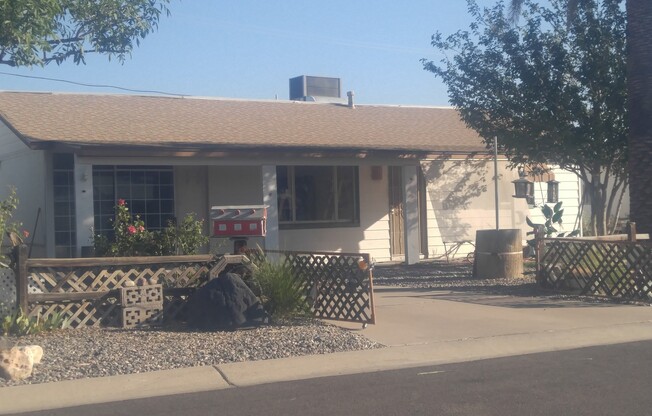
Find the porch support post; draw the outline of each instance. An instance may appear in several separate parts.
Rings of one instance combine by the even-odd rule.
[[[414,264],[419,262],[420,256],[419,217],[418,192],[418,179],[416,166],[403,166],[402,170],[403,186],[404,224],[405,260],[406,264]]]
[[[264,165],[262,168],[262,180],[263,204],[267,206],[267,231],[265,239],[265,249],[270,250],[279,250],[279,237],[278,214],[277,196],[276,175],[276,166],[272,165]]]
[[[81,257],[82,246],[87,246],[92,244],[92,229],[94,226],[94,216],[93,199],[92,164],[80,163],[79,159],[75,158],[74,178],[75,186],[76,248],[76,256]]]

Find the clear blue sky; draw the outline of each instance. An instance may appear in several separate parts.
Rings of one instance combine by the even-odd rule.
[[[58,66],[54,64],[44,68],[18,69],[0,65],[0,71],[43,77],[60,78],[90,84],[106,84],[141,90],[157,90],[190,95],[253,99],[288,99],[288,78],[300,75],[341,77],[343,96],[347,90],[355,90],[357,103],[448,106],[445,87],[434,75],[423,70],[419,59],[440,59],[436,50],[430,46],[430,36],[437,31],[447,34],[468,26],[470,22],[465,0],[409,0],[404,2],[393,0],[331,0],[327,1],[295,0],[266,1],[262,0],[171,0],[171,16],[162,18],[157,32],[150,34],[123,64],[100,55],[88,56],[86,65],[77,66],[71,61]],[[12,77],[0,74],[0,90],[120,92],[116,90],[74,86],[63,83]],[[496,0],[479,0],[479,5],[492,5]]]

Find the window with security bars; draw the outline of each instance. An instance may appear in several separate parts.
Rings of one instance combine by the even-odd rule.
[[[98,165],[93,167],[93,189],[95,234],[102,234],[110,238],[113,238],[113,223],[115,212],[115,207],[119,199],[124,199],[132,215],[138,215],[145,223],[146,228],[151,231],[165,228],[174,217],[174,193],[173,168],[166,166],[110,166]]]
[[[54,224],[55,256],[59,258],[75,257],[76,248],[75,196],[74,175],[74,154],[53,154],[52,162],[53,172],[52,176],[53,186],[53,194],[54,208],[53,206]]]
[[[358,168],[354,166],[277,166],[277,177],[279,225],[283,228],[304,228],[354,226],[359,224]]]

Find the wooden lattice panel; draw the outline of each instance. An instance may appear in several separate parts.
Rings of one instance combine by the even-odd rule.
[[[642,300],[649,300],[652,296],[652,247],[649,243],[616,241],[600,241],[569,239],[545,239],[538,267],[540,282],[555,289],[583,294]]]
[[[375,317],[373,303],[373,295],[372,276],[368,254],[315,253],[287,252],[278,253],[269,251],[265,254],[280,256],[280,261],[291,270],[297,286],[307,299],[311,306],[314,316],[320,318],[365,323],[375,323]],[[259,251],[252,250],[248,254],[255,264],[265,260],[265,255]]]
[[[120,324],[120,309],[118,299],[114,296],[107,295],[107,297],[102,299],[75,302],[39,303],[31,305],[29,316],[40,316],[44,318],[56,313],[65,316],[68,320],[68,327],[73,328],[88,326],[116,326]]]
[[[137,308],[156,310],[156,320],[165,312],[166,319],[175,319],[177,314],[183,315],[185,311],[185,302],[190,291],[181,294],[171,293],[180,288],[193,289],[205,283],[216,260],[210,256],[186,256],[170,258],[173,262],[166,262],[157,257],[144,258],[104,259],[30,259],[26,261],[26,266],[30,290],[27,296],[27,309],[30,316],[35,316],[40,313],[44,317],[57,312],[62,313],[69,319],[71,327],[108,325],[119,325],[121,321],[130,323],[139,319],[152,321],[151,313],[139,310],[130,311],[126,321],[122,315],[123,303],[129,308],[137,304],[135,300],[120,299],[120,290],[126,286],[128,281],[135,282],[147,282],[158,281],[159,285],[152,285],[129,287],[131,296],[143,297],[144,301]],[[162,288],[156,293],[148,291],[155,286]],[[155,305],[151,300],[156,298],[159,303]],[[143,303],[151,306],[143,308]]]

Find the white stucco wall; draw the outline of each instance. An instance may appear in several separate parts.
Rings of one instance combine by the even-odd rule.
[[[428,160],[421,164],[426,181],[426,211],[428,240],[428,258],[445,258],[444,242],[475,241],[476,230],[487,229],[496,229],[493,174],[493,161],[488,159],[469,160],[465,159],[453,160]],[[532,229],[526,225],[526,216],[530,216],[537,223],[541,208],[528,206],[525,199],[517,199],[512,197],[514,191],[512,181],[518,178],[517,171],[508,169],[506,160],[498,160],[499,179],[499,225],[501,229],[514,228],[522,229],[523,240],[527,238],[526,233]],[[564,219],[571,225],[577,215],[580,189],[576,176],[569,172],[555,170],[555,175],[560,184],[560,197],[564,202]],[[459,247],[458,256],[463,256],[474,250],[472,244],[465,244]],[[537,203],[541,204],[541,197],[537,189]]]
[[[23,224],[22,228],[32,233],[35,225],[38,209],[41,208],[41,212],[34,238],[32,257],[46,257],[46,233],[48,213],[46,187],[51,179],[46,173],[48,162],[45,152],[31,150],[8,128],[0,122],[0,200],[4,200],[9,192],[9,186],[15,186],[19,200],[19,206],[12,219]],[[28,239],[31,243],[31,235]]]
[[[562,207],[564,210],[562,228],[558,231],[563,232],[569,232],[581,228],[581,219],[578,218],[579,206],[581,195],[581,187],[579,179],[576,174],[555,167],[551,168],[556,180],[559,181],[559,199],[562,203]],[[546,203],[547,193],[547,182],[534,182],[535,193],[535,206],[530,208],[528,216],[535,223],[545,223],[545,218],[541,211],[541,207],[544,203],[552,207],[556,204]]]

